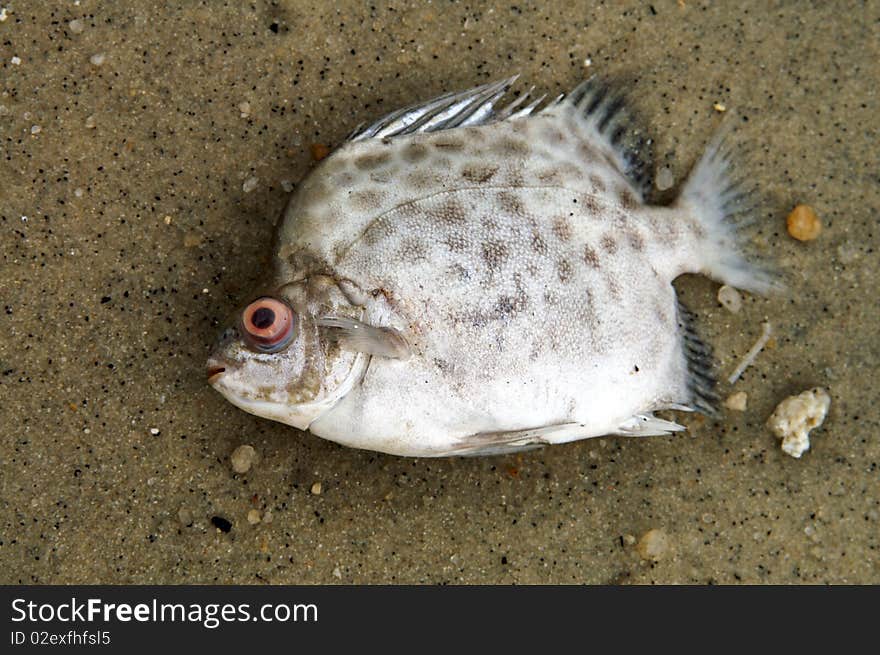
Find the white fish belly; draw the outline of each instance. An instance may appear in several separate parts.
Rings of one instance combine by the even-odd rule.
[[[605,435],[634,414],[688,401],[684,363],[677,324],[675,293],[663,262],[664,248],[655,243],[651,223],[656,217],[635,207],[624,208],[595,189],[585,192],[549,185],[451,190],[401,205],[376,217],[335,263],[336,273],[389,298],[397,313],[397,326],[409,336],[414,354],[405,362],[374,357],[361,384],[311,426],[314,433],[350,445],[406,455],[441,454],[470,435],[575,422],[585,425],[584,435]]]

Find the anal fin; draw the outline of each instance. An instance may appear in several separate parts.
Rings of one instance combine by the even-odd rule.
[[[687,388],[689,397],[687,401],[688,406],[704,414],[711,416],[717,415],[716,405],[719,399],[715,390],[716,382],[713,372],[713,355],[711,347],[702,340],[697,333],[694,315],[679,301],[677,306],[678,312],[678,322],[682,340],[682,348],[687,368]]]
[[[443,454],[450,456],[468,456],[504,454],[541,447],[550,444],[563,443],[600,435],[591,434],[583,423],[566,423],[515,431],[504,431],[479,433],[465,437],[458,442],[451,450]]]

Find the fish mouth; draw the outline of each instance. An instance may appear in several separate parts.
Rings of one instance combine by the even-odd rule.
[[[213,386],[219,379],[226,370],[226,368],[218,365],[212,362],[209,362],[207,368],[207,382]]]

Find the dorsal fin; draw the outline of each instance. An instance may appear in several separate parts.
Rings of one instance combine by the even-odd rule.
[[[530,96],[531,90],[521,95],[509,105],[496,111],[495,106],[498,101],[511,87],[519,76],[513,76],[503,80],[482,85],[465,91],[448,93],[421,103],[402,108],[387,115],[365,128],[357,128],[347,140],[352,141],[431,132],[459,127],[481,125],[501,120],[520,118],[536,112],[544,96],[539,97],[524,107],[519,107]]]
[[[695,326],[695,317],[679,300],[678,305],[678,324],[682,334],[684,355],[687,363],[687,384],[690,397],[688,403],[690,407],[704,414],[711,416],[717,415],[716,405],[719,397],[715,391],[716,381],[712,371],[713,367],[713,356],[711,347],[698,336]]]
[[[574,109],[585,127],[595,132],[596,137],[604,141],[617,157],[619,169],[641,193],[644,198],[649,194],[653,179],[653,141],[641,130],[628,107],[625,93],[620,85],[602,81],[594,76],[583,82],[561,101],[562,106],[568,105]]]
[[[637,127],[620,86],[602,82],[593,77],[580,84],[569,95],[562,95],[542,107],[545,96],[532,97],[533,87],[499,110],[494,107],[518,79],[517,75],[502,80],[482,85],[465,91],[448,93],[392,112],[366,127],[359,127],[347,138],[348,142],[439,131],[459,127],[483,125],[504,120],[515,120],[539,113],[545,108],[570,107],[575,111],[585,128],[593,132],[595,137],[607,144],[620,170],[644,197],[650,191],[653,170],[652,141]]]

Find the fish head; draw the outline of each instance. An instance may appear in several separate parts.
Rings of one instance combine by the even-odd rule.
[[[341,349],[338,344],[323,337],[317,322],[320,307],[327,304],[311,302],[301,285],[285,285],[271,292],[259,294],[230,318],[221,334],[207,363],[208,383],[233,404],[247,412],[305,430],[355,386],[366,369],[368,358],[362,354]]]

